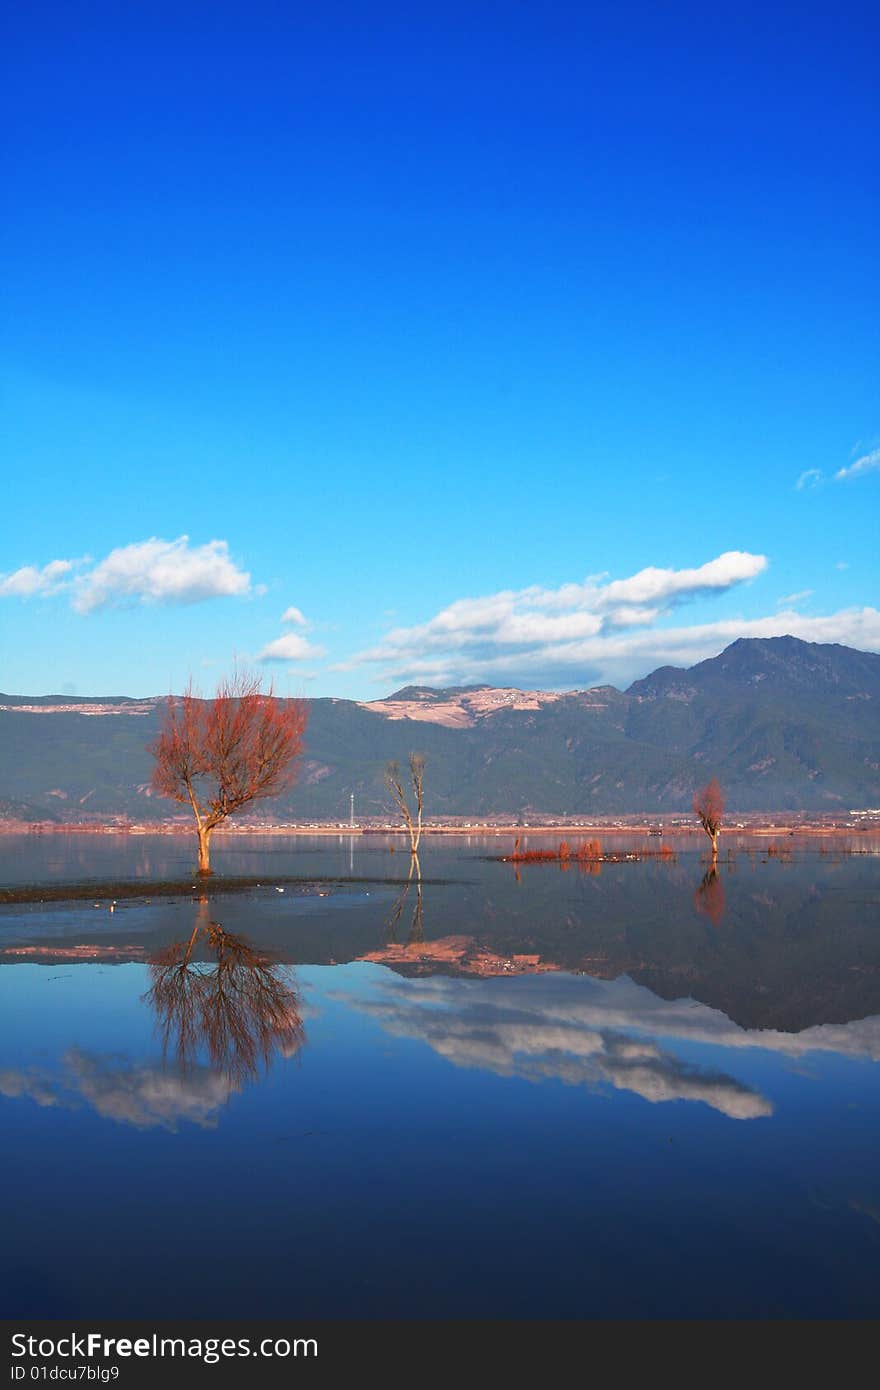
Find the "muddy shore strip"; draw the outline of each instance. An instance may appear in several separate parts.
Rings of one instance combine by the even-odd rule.
[[[136,900],[147,905],[156,898],[188,898],[194,900],[259,890],[303,897],[328,897],[361,884],[398,889],[406,885],[406,879],[367,876],[323,879],[285,876],[239,877],[212,875],[201,883],[195,876],[176,880],[96,880],[65,883],[20,884],[0,888],[0,905],[31,904],[62,902],[111,902]],[[454,880],[422,878],[422,883],[447,884]]]

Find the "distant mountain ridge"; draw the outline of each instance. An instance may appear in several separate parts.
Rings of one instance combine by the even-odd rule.
[[[813,644],[788,636],[767,639],[738,639],[721,653],[690,668],[662,667],[630,686],[626,693],[641,698],[655,698],[677,686],[706,691],[723,686],[753,688],[765,680],[779,689],[808,689],[815,695],[821,690],[843,694],[877,694],[877,684],[880,679],[880,654],[859,651],[837,644]]]
[[[389,810],[382,777],[386,762],[417,750],[426,754],[429,815],[660,813],[688,808],[694,787],[716,774],[726,791],[731,811],[830,810],[880,805],[880,654],[780,637],[736,640],[719,655],[688,668],[661,667],[623,692],[610,685],[560,693],[476,685],[438,689],[412,685],[369,703],[329,698],[312,700],[300,780],[290,794],[260,808],[277,819],[347,819],[351,792],[361,816]],[[0,818],[77,820],[87,815],[156,819],[176,813],[176,806],[150,794],[151,759],[145,748],[159,727],[163,698],[0,696]]]

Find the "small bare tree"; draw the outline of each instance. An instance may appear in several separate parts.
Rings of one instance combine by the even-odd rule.
[[[717,779],[713,777],[706,786],[695,794],[693,801],[693,809],[706,833],[710,838],[712,846],[712,859],[713,863],[717,860],[718,850],[718,838],[725,808],[723,793]]]
[[[417,857],[422,830],[423,802],[423,787],[425,759],[421,754],[411,753],[409,759],[410,778],[415,800],[415,808],[411,809],[403,782],[399,765],[396,761],[389,762],[386,767],[385,778],[386,784],[393,797],[397,807],[404,819],[409,836],[412,855]]]
[[[155,759],[152,788],[161,795],[191,806],[195,818],[198,840],[198,874],[210,875],[210,838],[214,829],[228,817],[254,801],[277,795],[294,781],[296,760],[301,752],[308,711],[304,701],[276,699],[271,686],[264,692],[260,678],[243,671],[221,681],[212,700],[198,699],[190,685],[182,697],[169,697],[161,732],[150,748]]]

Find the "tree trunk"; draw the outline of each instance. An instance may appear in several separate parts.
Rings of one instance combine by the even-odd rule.
[[[710,836],[712,845],[712,861],[713,865],[717,861],[718,853],[718,830],[714,830],[716,831],[710,832]]]
[[[210,861],[210,839],[211,829],[200,825],[197,830],[198,838],[198,875],[207,876],[211,874]]]

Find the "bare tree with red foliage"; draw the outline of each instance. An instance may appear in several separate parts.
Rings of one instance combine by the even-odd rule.
[[[725,808],[723,793],[717,779],[713,777],[703,789],[695,794],[693,801],[693,808],[712,844],[712,861],[717,860],[718,848],[718,838]]]
[[[210,838],[214,829],[233,814],[256,800],[276,796],[292,784],[296,774],[295,762],[301,752],[308,711],[304,701],[276,699],[271,686],[264,692],[260,678],[247,672],[237,672],[220,683],[213,698],[205,701],[194,694],[191,684],[181,697],[169,697],[161,732],[150,748],[156,762],[151,783],[158,794],[191,806],[196,822],[198,841],[198,874],[210,875]]]

